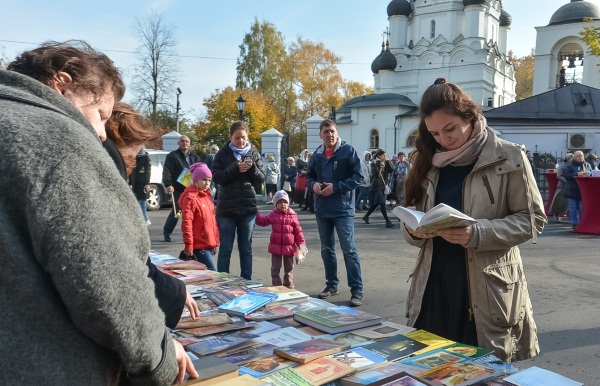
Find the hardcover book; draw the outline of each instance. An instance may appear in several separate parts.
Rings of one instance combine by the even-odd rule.
[[[222,305],[238,297],[247,293],[246,289],[242,287],[234,287],[236,288],[221,289],[217,289],[211,288],[205,290],[206,294],[206,297],[212,301],[218,306]]]
[[[219,355],[225,360],[233,364],[237,365],[241,365],[247,362],[275,355],[274,354],[275,346],[269,344],[261,343],[261,344],[240,348],[229,350]]]
[[[205,336],[225,332],[252,328],[256,326],[253,322],[248,322],[241,320],[232,318],[232,323],[216,325],[185,329],[180,331],[182,332],[198,336]]]
[[[293,316],[293,312],[286,307],[278,306],[273,307],[267,307],[263,309],[258,310],[252,313],[245,316],[245,319],[249,320],[258,321],[272,320],[284,318]]]
[[[503,379],[517,386],[544,386],[549,385],[572,386],[583,386],[583,383],[571,379],[551,371],[534,366],[529,368],[508,376]]]
[[[322,338],[332,340],[337,342],[349,344],[352,348],[366,345],[375,342],[360,336],[352,334],[354,332],[345,332],[347,333],[331,334],[322,334],[314,337],[317,338]]]
[[[278,297],[274,294],[253,291],[251,291],[219,306],[218,309],[229,314],[244,316],[271,302]]]
[[[273,386],[313,386],[313,384],[309,382],[297,373],[293,371],[293,367],[289,369],[285,369],[276,373],[270,375],[261,379],[264,381]]]
[[[457,342],[455,342],[424,330],[417,330],[412,332],[405,334],[405,336],[415,340],[422,343],[427,346],[414,354],[417,355],[440,348],[444,348]]]
[[[349,365],[340,362],[332,358],[326,357],[322,357],[310,362],[298,366],[293,369],[292,370],[298,374],[312,385],[322,385],[329,382],[355,373],[356,369]]]
[[[370,326],[381,324],[381,317],[349,307],[343,306],[334,306],[329,308],[304,311],[295,311],[294,320],[330,334],[340,333]]]
[[[277,347],[283,347],[287,346],[312,339],[313,338],[309,335],[292,327],[287,327],[279,330],[276,330],[262,335],[254,339],[254,340],[258,342],[267,343],[273,345]]]
[[[298,343],[288,346],[274,349],[275,354],[300,363],[305,363],[327,355],[333,354],[350,348],[350,346],[348,345],[321,338],[317,338]]]
[[[226,324],[232,322],[230,317],[225,313],[221,313],[213,311],[200,312],[196,319],[188,318],[180,320],[175,329],[183,329],[216,325]]]
[[[456,342],[458,343],[443,347],[444,349],[450,352],[470,357],[471,358],[478,358],[494,352],[494,349],[488,349]]]
[[[211,386],[272,386],[271,384],[246,374],[224,381],[211,384]]]
[[[467,361],[472,359],[468,357],[463,355],[457,354],[447,351],[444,349],[439,349],[431,351],[419,355],[404,359],[402,363],[415,366],[420,367],[424,369],[429,369],[450,363]]]
[[[417,368],[399,363],[389,363],[375,367],[341,379],[339,384],[342,386],[356,386],[367,385],[378,386],[383,385],[399,377],[403,373],[414,375],[422,372],[422,368]]]
[[[381,385],[382,386],[425,386],[432,385],[429,383],[425,383],[421,380],[405,372],[395,375],[395,379]]]
[[[495,376],[500,374],[495,369],[482,365],[471,362],[452,363],[448,363],[423,372],[416,375],[426,381],[435,382],[444,385],[462,386],[471,385],[479,381]],[[550,385],[551,384],[546,383],[545,385]]]
[[[249,334],[242,332],[235,333],[221,336],[210,336],[202,339],[195,343],[185,346],[186,349],[202,356],[211,354],[228,349],[246,342],[257,337],[257,335]]]
[[[410,209],[400,206],[395,207],[392,211],[407,227],[418,232],[431,233],[439,230],[457,227],[464,227],[476,223],[476,220],[465,214],[445,204],[441,203],[432,208],[425,213],[420,211]]]
[[[387,321],[384,321],[381,325],[360,329],[353,331],[353,334],[364,337],[368,339],[377,340],[383,339],[392,336],[400,334],[405,334],[414,331],[415,329],[411,327]]]
[[[158,267],[167,270],[206,270],[206,266],[202,263],[195,260],[189,260],[185,261],[177,260],[170,263],[160,263],[154,264]]]
[[[307,311],[315,309],[327,308],[336,306],[334,304],[321,299],[309,297],[306,301],[297,304],[297,307],[292,311],[296,312]]]
[[[298,363],[281,357],[277,355],[273,355],[268,357],[258,359],[244,363],[239,369],[240,374],[248,374],[257,378],[261,378],[290,367],[298,365]]]
[[[389,361],[396,361],[413,355],[420,350],[426,347],[426,345],[408,337],[403,335],[397,335],[363,346],[365,348],[374,352],[384,357]]]
[[[269,287],[257,288],[256,291],[271,293],[276,294],[278,298],[271,304],[277,304],[298,303],[306,301],[309,297],[308,295],[299,291],[295,289],[291,289],[284,286],[273,286]]]
[[[238,366],[230,363],[214,355],[210,355],[193,360],[193,364],[198,373],[199,378],[195,379],[187,379],[187,382],[184,382],[185,385],[200,384],[205,381],[212,380],[215,382],[233,378],[238,376]]]
[[[354,348],[354,349],[331,355],[332,358],[349,365],[357,369],[357,371],[363,371],[386,362],[386,358],[372,351],[362,347]]]
[[[499,371],[504,375],[507,375],[519,372],[520,370],[519,368],[509,363],[503,361],[492,353],[490,353],[474,359],[473,358],[473,362],[487,366],[495,369]]]

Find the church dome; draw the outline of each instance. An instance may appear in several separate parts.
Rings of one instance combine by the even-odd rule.
[[[379,65],[379,61],[384,52],[384,44],[382,41],[382,48],[381,52],[373,61],[371,65],[371,71],[374,73],[372,74],[376,74],[378,73],[380,69]]]
[[[463,0],[463,5],[466,7],[472,5],[487,5],[488,1],[486,0]]]
[[[410,4],[407,0],[392,0],[387,7],[387,11],[388,17],[395,16],[409,16],[412,10]]]
[[[502,9],[500,17],[499,22],[500,27],[508,27],[510,26],[512,21],[512,17],[506,11]]]
[[[552,16],[548,25],[556,25],[573,23],[582,22],[585,17],[588,17],[596,20],[600,19],[600,9],[594,4],[590,2],[581,0],[571,0],[571,2],[560,7]]]
[[[379,56],[378,66],[380,71],[384,70],[393,71],[396,69],[397,64],[397,60],[395,56],[391,53],[388,46],[384,52]]]

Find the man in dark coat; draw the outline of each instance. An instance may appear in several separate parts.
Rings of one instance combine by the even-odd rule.
[[[181,136],[178,141],[178,149],[171,152],[167,155],[163,168],[163,172],[162,181],[168,193],[174,195],[173,199],[175,208],[168,216],[163,228],[164,242],[172,242],[171,235],[177,224],[180,210],[178,204],[179,198],[186,187],[177,181],[177,180],[184,168],[189,169],[190,165],[200,161],[198,156],[189,151],[191,143],[189,137],[185,136]]]
[[[130,176],[130,186],[140,205],[144,219],[147,225],[152,225],[147,214],[147,195],[149,188],[151,169],[151,162],[149,154],[148,154],[143,146],[140,151],[136,156],[136,165]]]

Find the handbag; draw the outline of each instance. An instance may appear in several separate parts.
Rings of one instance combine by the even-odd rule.
[[[389,185],[386,184],[384,189],[384,193],[386,196],[390,194],[391,193],[391,189],[390,189]]]
[[[289,181],[285,181],[282,187],[283,190],[286,191],[291,191],[291,185]]]

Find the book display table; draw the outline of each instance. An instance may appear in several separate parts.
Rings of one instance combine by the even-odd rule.
[[[550,207],[552,203],[553,199],[555,195],[558,183],[557,174],[555,171],[549,171],[542,173],[546,179],[548,183],[548,195],[547,200],[544,207],[546,216],[554,215],[550,212]]]
[[[600,204],[599,200],[600,186],[600,177],[586,177],[574,177],[580,189],[582,200],[582,213],[579,225],[574,229],[574,233],[596,234],[600,235]]]

